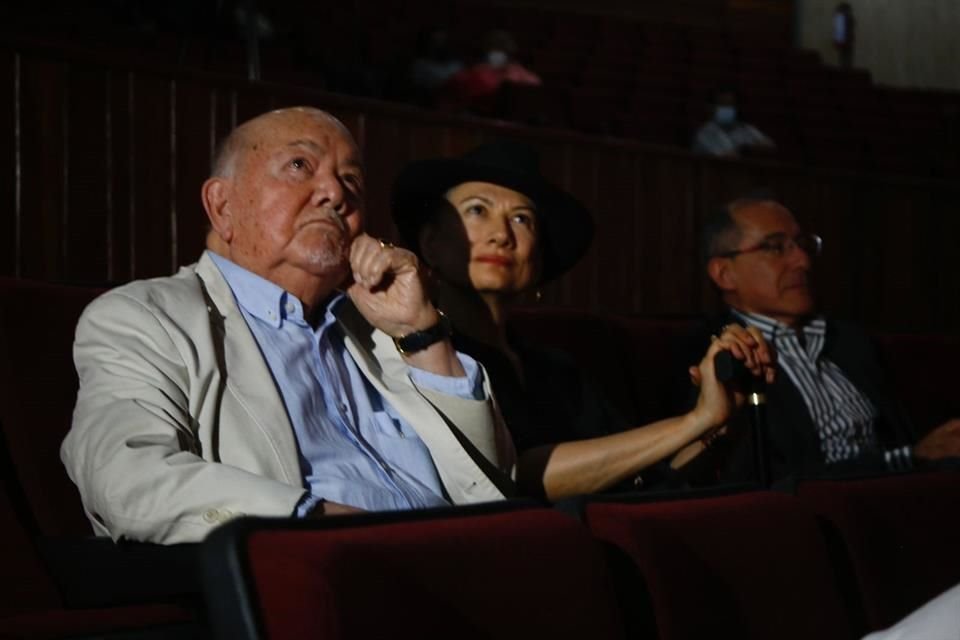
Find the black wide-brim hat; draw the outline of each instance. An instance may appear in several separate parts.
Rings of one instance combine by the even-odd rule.
[[[542,261],[541,282],[549,281],[566,272],[586,253],[593,236],[594,227],[590,213],[577,199],[547,181],[540,173],[538,153],[527,145],[515,142],[499,141],[482,145],[456,158],[433,158],[414,162],[406,166],[394,182],[391,203],[394,221],[406,245],[419,253],[419,230],[435,214],[438,203],[449,189],[466,182],[487,182],[511,189],[524,195],[534,203],[536,209],[539,251]]]

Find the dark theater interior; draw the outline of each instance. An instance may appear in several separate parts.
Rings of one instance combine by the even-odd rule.
[[[361,638],[822,639],[960,638],[960,331],[960,269],[952,263],[960,233],[960,4],[953,0],[287,0],[89,0],[7,1],[0,10],[0,638],[93,640]],[[286,387],[308,365],[276,367],[276,348],[221,261],[296,300],[298,293],[242,262],[240,224],[209,184],[251,193],[272,178],[240,184],[258,156],[250,122],[277,122],[273,136],[302,116],[275,111],[299,106],[322,110],[346,126],[339,138],[354,146],[365,234],[346,242],[329,310],[352,304],[371,333],[355,339],[372,357],[360,365],[350,328],[323,330],[314,303],[300,297],[310,346],[339,345],[346,385],[323,376]],[[590,214],[571,250],[533,244],[534,284],[509,291],[510,313],[485,351],[469,351],[467,323],[443,309],[429,283],[443,276],[426,239],[419,249],[398,219],[436,194],[401,201],[398,188],[410,167],[464,166],[473,152],[501,144],[532,151],[536,184],[469,177],[439,187],[446,210],[463,181],[499,184],[532,211],[535,244],[561,235],[543,202],[574,202]],[[330,400],[359,380],[375,414],[397,428],[384,447],[420,447],[435,485],[434,502],[355,503],[318,493],[321,449],[336,471],[338,449],[301,431],[301,413],[365,415],[362,402]],[[391,260],[371,297],[414,281],[433,322],[391,333],[357,295],[360,240],[373,255]],[[735,279],[795,259],[803,291],[816,292],[797,325],[742,302]],[[481,440],[449,413],[416,357],[444,348],[457,354],[455,375],[472,380],[471,411],[486,420]],[[376,438],[349,422],[338,436],[373,460],[390,488],[399,482]],[[664,444],[714,393],[730,414],[675,446]],[[394,407],[391,362],[416,402],[435,413],[442,438]],[[797,230],[745,243],[747,213],[775,207]],[[245,392],[226,340],[238,325],[264,378]],[[203,326],[190,329],[186,302],[163,303],[176,274],[196,291]],[[278,401],[283,425],[231,425],[269,394]],[[642,431],[650,456],[621,473],[614,450]],[[750,375],[746,342],[769,344],[771,379]],[[582,453],[570,482],[555,491],[547,471]],[[522,246],[525,218],[511,214],[504,252]],[[232,314],[203,278],[203,259],[218,274]],[[558,356],[536,370],[515,344]],[[247,148],[230,156],[232,133],[245,122]],[[578,409],[576,435],[549,429]],[[435,212],[412,237],[432,238],[442,214]],[[161,361],[143,374],[124,351]],[[213,377],[204,375],[204,340],[213,342]],[[542,439],[529,446],[518,436],[520,419]],[[570,251],[570,259],[553,272],[550,251]],[[227,488],[210,478],[238,478],[252,489]],[[512,257],[484,265],[490,274],[515,263]],[[266,434],[239,455],[237,440]],[[733,355],[729,377],[715,354]],[[887,440],[888,416],[904,427]],[[611,422],[585,409],[594,400]]]

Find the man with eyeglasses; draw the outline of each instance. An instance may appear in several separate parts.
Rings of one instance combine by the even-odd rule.
[[[960,456],[960,421],[953,420],[937,428],[914,445],[909,421],[888,387],[874,345],[860,329],[817,313],[809,274],[823,246],[821,237],[803,231],[787,207],[764,195],[733,201],[704,225],[703,248],[707,273],[730,311],[726,321],[757,327],[778,352],[777,379],[766,391],[766,472],[771,481],[788,475],[807,476],[835,472],[910,468],[915,460]],[[750,429],[734,428],[726,445],[730,449],[720,476],[728,480],[747,480],[756,475]]]

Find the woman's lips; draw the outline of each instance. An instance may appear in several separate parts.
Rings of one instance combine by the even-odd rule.
[[[496,255],[486,255],[484,256],[479,256],[474,259],[477,262],[502,266],[511,266],[514,261],[511,257]]]

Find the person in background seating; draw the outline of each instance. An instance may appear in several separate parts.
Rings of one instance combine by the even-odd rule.
[[[411,62],[408,72],[411,98],[416,104],[424,106],[434,106],[445,84],[456,74],[464,68],[463,62],[454,54],[447,31],[441,28],[433,28],[418,35],[416,58]]]
[[[754,374],[773,379],[772,360],[759,332],[734,325],[718,337],[691,373],[702,384],[699,400],[692,412],[628,430],[566,354],[541,349],[514,338],[508,330],[509,309],[520,295],[562,275],[582,257],[591,242],[593,226],[589,213],[576,199],[547,182],[540,174],[538,156],[528,145],[493,141],[459,157],[429,159],[409,164],[394,182],[393,217],[404,240],[431,270],[432,297],[452,322],[456,347],[476,357],[491,374],[494,392],[518,450],[518,481],[521,491],[554,499],[603,490],[636,477],[642,470],[670,457],[724,423],[743,398],[715,382],[712,357],[723,348],[747,362]]]
[[[492,30],[483,37],[483,48],[475,62],[452,76],[443,88],[445,107],[457,110],[463,110],[484,115],[496,115],[499,108],[498,99],[504,84],[535,86],[543,85],[539,76],[516,60],[518,46],[512,35],[502,30]]]
[[[852,68],[854,59],[855,35],[855,23],[852,6],[849,2],[842,2],[836,6],[832,20],[832,41],[838,55],[838,65],[843,68]]]
[[[713,100],[713,113],[711,119],[702,125],[694,135],[692,148],[695,153],[725,157],[736,157],[759,154],[768,154],[776,148],[774,142],[757,128],[741,120],[738,108],[738,98],[736,90],[730,87],[722,87],[715,92]]]
[[[71,429],[60,452],[97,534],[162,543],[198,542],[216,525],[238,515],[311,517],[365,510],[396,510],[498,500],[512,493],[514,450],[491,397],[485,374],[473,359],[455,351],[439,314],[425,293],[415,255],[363,234],[365,176],[357,145],[341,122],[318,109],[298,107],[268,112],[236,128],[224,142],[200,195],[212,229],[205,254],[174,276],[134,282],[104,294],[86,309],[78,324],[74,352],[80,385]]]
[[[913,445],[912,428],[884,374],[875,346],[865,333],[852,324],[825,316],[817,310],[810,276],[822,247],[821,237],[803,230],[789,209],[765,193],[732,201],[705,224],[702,244],[707,274],[729,310],[715,326],[734,322],[759,330],[777,352],[778,375],[775,383],[766,389],[766,446],[768,471],[772,480],[783,477],[908,468],[917,460],[932,460],[960,455],[960,420],[948,420]],[[730,448],[720,477],[730,480],[749,479],[753,474],[752,444],[749,429],[736,428],[725,442]]]

